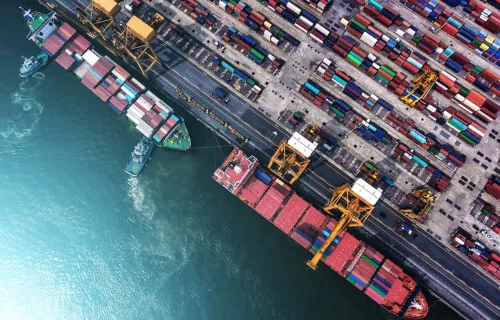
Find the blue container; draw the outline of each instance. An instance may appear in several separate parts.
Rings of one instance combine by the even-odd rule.
[[[335,145],[337,144],[337,140],[334,138],[330,136],[329,136],[327,140],[330,144]]]
[[[292,23],[295,23],[296,17],[291,13],[285,10],[283,10],[282,16],[287,20]]]
[[[300,45],[300,41],[299,41],[295,38],[289,34],[287,33],[285,33],[283,37],[283,38],[289,42],[293,45],[295,46],[299,46]]]
[[[359,95],[345,89],[344,89],[343,93],[350,97],[351,99],[356,100],[359,98]]]
[[[348,42],[353,45],[356,45],[356,41],[351,37],[345,34],[344,35],[343,33],[342,38]]]
[[[358,284],[362,286],[363,287],[364,287],[367,285],[351,273],[350,275],[349,273],[349,277],[353,280]]]
[[[263,62],[264,61],[260,59],[250,52],[249,52],[247,56],[253,61],[259,65],[261,65]]]
[[[234,70],[234,74],[241,78],[242,79],[246,81],[248,78],[248,76],[239,70],[235,68]]]
[[[238,33],[237,29],[233,28],[235,27],[230,26],[228,29],[229,33],[232,34],[236,34]]]
[[[265,49],[261,47],[257,42],[254,46],[254,50],[255,49],[260,52],[260,53],[266,57],[269,55],[269,52]]]
[[[340,107],[341,108],[345,111],[350,111],[352,108],[343,101],[340,99],[336,99],[335,102],[336,106]]]
[[[390,111],[392,111],[394,107],[390,104],[384,100],[382,99],[378,99],[377,104],[381,105],[384,108]]]
[[[252,37],[246,34],[242,34],[241,37],[241,39],[252,47],[255,46],[256,42]]]
[[[477,87],[484,92],[488,92],[490,89],[490,87],[486,84],[479,82],[481,81],[475,80],[473,84]]]
[[[367,128],[363,126],[359,126],[361,127],[358,127],[358,131],[362,133],[365,133],[367,130]]]
[[[365,132],[362,137],[367,141],[370,141],[373,137],[374,136],[372,131],[369,131],[369,130]]]
[[[420,133],[413,129],[411,129],[410,132],[410,136],[411,136],[417,140],[418,142],[422,143],[422,144],[426,142],[426,137]]]
[[[255,30],[259,29],[259,24],[258,26],[255,22],[248,18],[245,19],[245,24],[251,28],[251,29]]]
[[[392,287],[391,283],[384,279],[378,274],[376,274],[375,277],[376,278],[388,287],[390,288]]]
[[[295,231],[295,233],[299,234],[301,237],[309,241],[310,243],[312,240],[312,238],[305,233],[305,232],[298,228],[296,228]]]
[[[267,174],[262,171],[258,169],[255,172],[255,176],[261,181],[268,185],[271,183],[272,179]]]
[[[368,129],[372,131],[372,132],[376,132],[377,130],[378,129],[374,126],[370,124],[368,125]]]
[[[244,9],[245,12],[250,15],[252,12],[253,11],[250,7],[246,6]]]
[[[318,95],[320,91],[320,90],[313,85],[313,84],[308,81],[305,83],[305,87],[310,90],[310,91],[314,93],[314,95]]]
[[[387,290],[377,283],[376,282],[372,282],[370,285],[375,287],[383,293],[383,294],[387,294],[388,292]]]
[[[388,177],[384,177],[384,182],[388,184],[390,186],[394,185],[394,181],[393,181],[389,178]]]

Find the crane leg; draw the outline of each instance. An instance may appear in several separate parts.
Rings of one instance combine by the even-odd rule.
[[[312,270],[316,270],[317,266],[317,265],[330,245],[338,234],[348,225],[350,221],[350,217],[345,215],[338,221],[338,222],[336,226],[332,231],[321,247],[316,253],[311,260],[307,261],[306,263]]]

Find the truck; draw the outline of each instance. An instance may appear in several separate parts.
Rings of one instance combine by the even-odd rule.
[[[218,87],[212,95],[218,98],[225,103],[227,103],[231,100],[230,99],[228,95],[222,88]]]

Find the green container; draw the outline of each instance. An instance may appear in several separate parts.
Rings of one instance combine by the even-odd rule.
[[[474,146],[476,145],[476,143],[464,135],[464,133],[461,133],[460,136],[461,138],[471,145]]]
[[[364,59],[362,57],[355,53],[351,51],[350,53],[349,51],[349,55],[351,55],[359,61],[362,62]]]
[[[365,162],[364,165],[365,167],[371,170],[375,167],[370,163],[368,162]]]
[[[348,55],[347,55],[346,59],[352,62],[355,66],[359,67],[361,64],[361,62],[355,58],[355,57],[350,54]]]
[[[222,61],[221,64],[222,67],[226,69],[232,73],[234,73],[234,68],[230,65],[224,61]]]
[[[390,140],[388,138],[384,137],[382,140],[382,143],[387,144],[385,145],[390,144]]]
[[[385,80],[386,82],[390,82],[390,80],[386,78],[386,77],[378,72],[377,71],[377,75],[381,78]]]
[[[447,157],[443,154],[441,153],[439,153],[435,156],[438,158],[442,160],[443,160]]]
[[[255,81],[253,79],[249,78],[248,77],[246,81],[249,85],[254,86],[255,85]]]
[[[463,87],[462,87],[459,92],[460,94],[460,95],[464,96],[464,97],[468,95],[470,91],[467,89]]]
[[[300,120],[298,119],[303,119],[304,117],[304,115],[302,113],[298,112],[294,112],[293,115],[294,118]]]
[[[352,22],[353,23],[362,29],[365,30],[367,27],[363,25],[359,22],[357,20],[353,19]]]
[[[419,44],[420,40],[421,41],[418,37],[414,36],[411,38],[411,41],[415,43],[415,44]]]
[[[285,34],[284,31],[280,30],[279,29],[276,33],[277,37],[279,38],[283,38]]]
[[[471,71],[479,74],[485,70],[482,67],[478,66],[474,66]]]
[[[363,255],[362,258],[364,260],[374,267],[376,270],[378,267],[378,265],[369,258],[367,256]]]
[[[487,210],[483,208],[481,211],[484,215],[489,216],[491,216],[492,213]]]
[[[394,71],[384,65],[382,65],[381,68],[383,70],[389,74],[394,77],[397,74]]]
[[[334,106],[330,106],[330,111],[331,111],[341,118],[344,118],[345,116],[345,114],[335,107]]]
[[[238,2],[234,0],[230,0],[229,2],[234,5],[236,6],[237,4],[238,6]]]
[[[370,284],[370,288],[376,292],[381,296],[385,298],[386,294],[385,294],[377,288],[375,286],[371,285]]]
[[[429,147],[429,152],[433,155],[437,155],[439,152],[439,150],[438,150],[433,147],[431,147],[430,149]]]
[[[449,121],[447,123],[458,130],[459,132],[460,130],[460,132],[464,129],[453,122]]]
[[[474,39],[473,42],[476,46],[480,46],[482,44],[481,41],[480,41],[476,39]]]
[[[264,60],[264,57],[260,52],[253,48],[250,49],[250,53],[251,53],[257,57],[258,59],[263,60]]]

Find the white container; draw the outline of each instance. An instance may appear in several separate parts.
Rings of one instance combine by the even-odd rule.
[[[132,78],[131,81],[133,83],[138,87],[143,90],[147,89],[146,88],[145,86],[136,79],[134,78]]]
[[[278,45],[279,41],[278,39],[273,36],[272,38],[271,36],[271,42],[276,45]]]
[[[164,111],[170,114],[171,113],[173,113],[173,111],[166,103],[161,100],[159,100],[154,103]]]
[[[414,36],[415,34],[415,30],[409,28],[406,32],[411,36]]]
[[[426,109],[432,113],[437,111],[437,108],[435,106],[428,104],[430,105],[427,105]]]
[[[141,118],[135,117],[137,116],[133,113],[129,113],[127,112],[126,116],[130,119],[136,124],[137,124],[139,123],[139,119]]]
[[[399,29],[397,29],[396,32],[397,35],[401,37],[403,37],[405,32],[403,30]]]
[[[309,21],[309,20],[302,16],[300,16],[299,19],[300,20],[309,26],[309,28],[313,26],[313,22]]]
[[[296,22],[294,25],[300,30],[307,34],[308,32],[308,30],[307,30],[298,24]]]
[[[271,41],[272,33],[270,31],[266,30],[264,32],[264,38],[269,41]]]
[[[297,17],[298,16],[301,14],[301,9],[300,9],[296,6],[290,2],[289,1],[286,5],[287,9],[288,9],[294,13],[295,13]]]
[[[473,114],[474,112],[473,110],[462,103],[459,103],[459,106],[465,111],[470,114]]]
[[[381,37],[384,42],[389,42],[390,38],[391,37],[386,36],[388,35],[383,34],[382,37]]]
[[[448,89],[448,87],[447,87],[438,81],[437,80],[436,85],[437,85],[447,91]]]
[[[473,126],[471,124],[470,126],[469,124],[468,129],[476,133],[482,137],[486,136],[485,135],[485,134]]]
[[[368,59],[372,61],[376,61],[377,57],[374,55],[370,53],[369,55],[368,53]]]
[[[439,47],[438,48],[437,47],[435,51],[439,54],[443,53],[444,49],[443,51],[443,48]]]
[[[268,54],[267,58],[272,61],[274,61],[276,59],[275,56],[271,55],[273,54]]]
[[[379,98],[375,95],[373,94],[371,94],[370,97],[371,98],[375,100],[376,101],[378,101]]]
[[[479,110],[478,112],[477,110],[477,114],[479,114],[486,118],[487,119],[491,122],[495,120],[493,119],[486,114]]]
[[[443,113],[443,118],[446,118],[444,119],[449,120],[452,116],[449,112],[445,111]]]
[[[319,68],[318,66],[317,72],[321,73],[319,74],[324,74],[325,73],[325,69],[324,68],[320,66]]]
[[[449,73],[448,72],[443,70],[441,73],[446,77],[450,79],[454,82],[458,81],[457,80],[457,78],[453,76]]]
[[[323,40],[321,40],[312,34],[309,34],[312,39],[319,42],[319,43],[323,43]]]
[[[364,99],[369,99],[369,98],[368,94],[367,94],[363,92],[361,95]]]
[[[324,58],[322,62],[328,66],[330,66],[332,62],[332,61],[327,58]]]
[[[477,111],[481,108],[470,101],[466,99],[466,100],[463,101],[463,104],[470,108],[474,111]]]
[[[129,109],[128,108],[127,113],[132,113],[138,118],[142,118],[145,114],[145,112],[135,105],[131,105]]]
[[[82,55],[83,59],[89,63],[92,66],[97,62],[100,57],[100,56],[96,54],[93,50],[88,50]]]
[[[328,36],[330,33],[327,29],[318,23],[313,27],[321,33],[326,36]]]
[[[127,89],[126,87],[122,86],[121,89],[123,91],[128,95],[133,98],[134,97],[137,95]]]
[[[372,66],[373,67],[378,70],[379,68],[380,70],[380,65],[379,65],[375,63],[373,63]]]
[[[463,102],[465,99],[465,97],[461,96],[463,95],[457,94],[454,98],[460,102]]]
[[[224,9],[226,8],[227,4],[225,2],[221,1],[219,1],[219,6]]]

